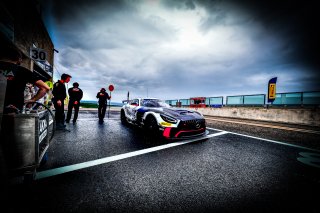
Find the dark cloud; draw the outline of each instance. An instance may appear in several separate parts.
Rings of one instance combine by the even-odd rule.
[[[77,19],[81,17],[89,17],[93,15],[97,12],[98,14],[98,9],[103,10],[104,13],[112,13],[115,11],[123,10],[127,10],[129,5],[124,3],[126,1],[118,0],[107,0],[109,1],[101,0],[89,0],[91,1],[85,0],[49,0],[52,9],[52,13],[57,23],[65,22],[65,21]],[[43,1],[45,0],[40,0]]]
[[[51,0],[52,18],[58,43],[54,44],[60,49],[58,64],[63,71],[71,70],[72,74],[85,82],[81,84],[91,96],[103,85],[110,83],[116,84],[117,92],[122,91],[125,99],[128,89],[132,95],[144,96],[148,90],[150,95],[165,98],[188,98],[192,96],[214,96],[265,93],[267,79],[278,75],[280,92],[319,90],[319,59],[319,14],[313,1],[303,2],[283,0],[284,1],[266,0],[257,1],[249,0],[183,0],[141,1],[118,0],[112,1],[97,0],[89,1],[73,1]]]
[[[266,29],[265,33],[272,35],[276,35],[280,37],[285,41],[287,46],[286,48],[291,50],[287,55],[289,60],[312,66],[316,68],[320,68],[320,61],[318,56],[320,55],[320,41],[319,43],[320,32],[319,28],[320,24],[320,15],[317,1],[305,1],[305,2],[294,0],[280,0],[282,1],[272,0],[265,1],[245,0],[240,1],[232,0],[205,1],[196,1],[209,11],[211,15],[209,19],[205,22],[203,27],[206,29],[218,23],[227,24],[226,20],[228,13],[232,12],[236,8],[249,16],[242,21],[253,22],[259,22]],[[242,19],[239,16],[239,21]]]
[[[202,29],[207,30],[217,24],[237,24],[242,21],[246,22],[250,22],[254,21],[262,23],[266,30],[266,33],[279,35],[294,49],[288,56],[293,60],[299,60],[304,63],[319,65],[318,57],[320,48],[319,35],[320,17],[316,1],[311,1],[303,2],[295,0],[283,0],[279,1],[273,0],[264,0],[260,1],[252,0],[244,0],[240,1],[234,0],[166,0],[161,2],[169,8],[185,10],[186,9],[194,10],[197,7],[202,7],[209,11],[210,15],[208,19],[203,22]],[[132,1],[128,4],[129,1],[121,0],[114,1],[94,0],[90,1],[84,0],[71,1],[59,0],[55,0],[51,2],[53,15],[57,23],[64,23],[68,21],[75,22],[79,22],[94,17],[98,18],[100,14],[113,14],[120,11],[124,14],[135,10],[135,6],[142,2],[140,1]],[[228,14],[232,13],[236,9],[250,15],[243,19],[240,17],[232,23],[227,22]],[[85,22],[83,31],[85,31]],[[114,45],[109,44],[111,48]]]
[[[160,2],[162,3],[161,4],[165,6],[166,8],[171,9],[186,10],[192,10],[196,8],[195,1],[191,0],[164,0]]]
[[[276,35],[286,42],[283,48],[286,53],[286,57],[288,61],[292,61],[314,67],[316,69],[320,69],[320,61],[318,56],[320,55],[320,44],[319,40],[320,34],[320,15],[317,1],[308,1],[304,2],[295,0],[245,0],[216,0],[170,1],[163,1],[168,8],[179,9],[193,9],[197,7],[201,7],[206,9],[210,15],[200,26],[203,32],[206,32],[218,25],[228,26],[233,25],[245,25],[254,22],[261,23],[265,29],[264,33],[272,36]],[[236,19],[230,20],[230,15],[233,15],[236,10],[247,16],[240,16]],[[190,4],[193,7],[185,7]],[[263,37],[268,35],[256,35]]]

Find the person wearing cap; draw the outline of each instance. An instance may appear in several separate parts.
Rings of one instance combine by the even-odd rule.
[[[109,99],[111,98],[108,93],[107,94],[105,88],[101,88],[100,92],[98,92],[96,97],[99,99],[99,103],[98,112],[99,122],[102,123],[105,116],[106,109],[107,105],[107,100],[111,100]]]
[[[81,100],[83,96],[83,92],[82,91],[79,87],[79,83],[75,82],[73,83],[73,87],[68,89],[69,99],[67,116],[66,123],[69,123],[71,118],[72,113],[72,109],[74,108],[74,112],[73,123],[77,123],[76,122],[78,115],[80,103],[80,99]]]
[[[66,88],[64,84],[69,82],[71,78],[71,76],[65,73],[61,75],[61,80],[60,80],[54,84],[52,92],[53,96],[52,102],[53,102],[55,110],[55,114],[56,128],[58,130],[64,130],[66,126],[67,125],[64,125],[65,116],[64,111],[64,101],[67,96],[66,92]]]

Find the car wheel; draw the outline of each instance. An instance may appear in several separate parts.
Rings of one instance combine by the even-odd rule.
[[[125,125],[127,124],[127,121],[124,110],[121,110],[121,123]]]
[[[159,127],[156,120],[153,116],[149,116],[146,121],[145,126],[144,124],[144,129],[145,129],[147,134],[150,135],[154,136],[158,136],[159,131]]]

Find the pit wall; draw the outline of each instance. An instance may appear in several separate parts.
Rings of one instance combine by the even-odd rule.
[[[280,108],[275,108],[241,107],[224,107],[220,108],[191,108],[205,115],[223,117],[245,119],[256,120],[274,122],[294,124],[305,125],[320,127],[320,109],[318,108],[313,109],[303,108],[296,109]]]

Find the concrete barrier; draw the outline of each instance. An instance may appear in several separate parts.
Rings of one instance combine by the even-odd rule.
[[[320,127],[320,108],[310,109],[312,108],[274,108],[252,107],[223,107],[219,108],[190,108],[190,109],[198,111],[204,115],[232,118],[246,119],[255,120],[275,122],[284,123],[305,125],[314,126]],[[80,108],[81,111],[97,111],[97,108]],[[111,107],[110,111],[120,111],[122,107]]]
[[[318,108],[313,109],[307,108],[297,108],[293,109],[287,108],[273,108],[251,107],[224,107],[220,108],[200,108],[194,109],[204,115],[209,115],[213,116],[234,118],[247,119],[265,121],[285,123],[305,125],[314,126],[320,127],[320,109]]]

